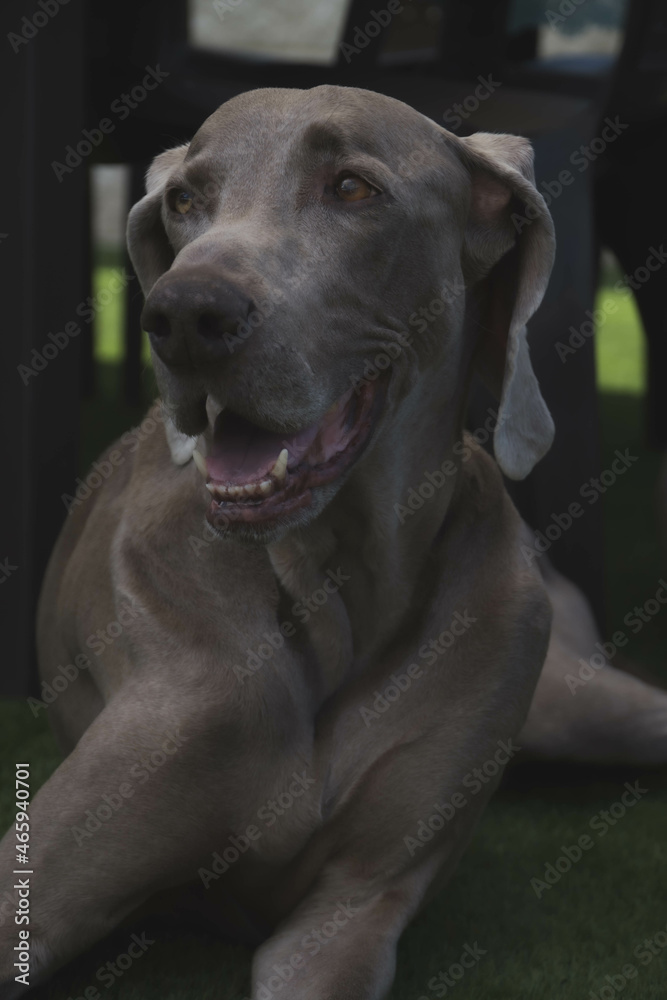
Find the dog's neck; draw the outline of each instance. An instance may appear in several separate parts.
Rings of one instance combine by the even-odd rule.
[[[401,408],[401,420],[379,437],[332,503],[312,525],[269,546],[269,554],[278,579],[291,598],[314,610],[306,625],[319,658],[326,694],[336,689],[349,672],[363,669],[400,629],[403,622],[429,588],[428,566],[430,554],[459,482],[460,450],[454,448],[461,438],[462,395],[446,404],[435,395],[442,390],[434,385],[433,398],[425,401],[423,383],[419,398]],[[330,574],[326,602],[320,607],[314,602],[328,570]]]

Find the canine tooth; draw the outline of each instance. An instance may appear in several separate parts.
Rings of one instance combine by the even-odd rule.
[[[251,484],[247,484],[244,488],[245,496],[252,496],[256,495],[256,491],[257,487],[255,483]]]
[[[288,458],[288,451],[285,447],[281,451],[271,471],[274,477],[279,481],[285,480]]]
[[[273,491],[273,484],[271,480],[267,479],[262,481],[259,485],[259,489],[262,495],[267,496]]]
[[[206,461],[202,454],[196,449],[193,452],[193,459],[198,470],[204,476],[208,476]]]
[[[205,407],[209,423],[212,427],[221,412],[223,411],[224,407],[215,401],[211,396],[207,396]]]

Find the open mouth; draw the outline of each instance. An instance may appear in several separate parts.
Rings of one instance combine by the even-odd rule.
[[[239,415],[228,411],[221,412],[216,419],[210,439],[203,444],[201,438],[194,456],[197,467],[204,477],[212,499],[206,517],[212,525],[219,527],[229,522],[268,523],[311,505],[313,488],[332,482],[340,477],[360,455],[368,441],[381,407],[381,393],[379,384],[367,384],[359,390],[351,389],[334,404],[321,420],[293,434],[283,434],[265,430]]]

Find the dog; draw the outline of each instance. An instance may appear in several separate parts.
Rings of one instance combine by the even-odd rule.
[[[48,712],[66,757],[32,802],[31,984],[39,981],[143,907],[181,902],[214,920],[221,933],[254,944],[253,998],[281,987],[290,1000],[380,1000],[394,979],[397,941],[411,918],[446,884],[509,760],[518,752],[585,760],[664,761],[667,756],[667,695],[609,665],[573,698],[565,680],[597,635],[582,595],[539,558],[501,478],[523,478],[547,451],[555,431],[530,363],[526,326],[546,289],[554,254],[553,222],[535,185],[529,141],[500,133],[459,138],[395,99],[358,89],[324,86],[309,90],[266,89],[239,95],[211,114],[190,143],[159,154],[148,172],[146,195],[130,212],[127,245],[146,300],[143,314],[161,398],[136,436],[125,436],[101,457],[113,470],[89,499],[73,505],[47,571],[37,619],[41,676],[59,692]],[[475,371],[499,400],[483,427],[464,432],[468,388]],[[20,995],[13,966],[14,924],[0,925],[0,997]],[[0,845],[3,890],[13,893],[14,829]],[[428,837],[421,835],[435,803],[443,804]],[[312,928],[321,928],[327,947],[309,947]],[[481,778],[464,797],[461,781],[472,772]],[[62,665],[76,671],[63,689]],[[495,461],[482,446],[492,435]]]

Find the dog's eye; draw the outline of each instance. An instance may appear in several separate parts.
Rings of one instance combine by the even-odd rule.
[[[180,214],[185,215],[190,211],[193,203],[193,198],[187,191],[175,189],[169,192],[168,199],[169,207]]]
[[[370,198],[380,193],[364,180],[358,176],[352,175],[348,175],[338,180],[335,186],[335,193],[341,199],[347,202],[351,202],[358,201]]]

